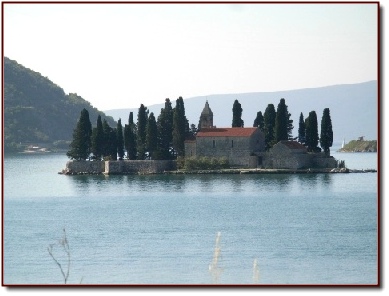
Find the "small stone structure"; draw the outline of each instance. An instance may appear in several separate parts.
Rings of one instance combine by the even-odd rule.
[[[156,174],[171,170],[176,170],[176,162],[172,160],[128,160],[106,161],[79,161],[71,160],[66,163],[66,167],[61,173],[70,175],[87,174],[105,174],[109,175],[116,174]]]
[[[308,153],[306,147],[299,143],[295,141],[280,141],[268,152],[262,153],[258,156],[262,157],[262,168],[283,169],[291,169],[314,168],[337,168],[337,161],[331,156],[329,156],[324,153]]]

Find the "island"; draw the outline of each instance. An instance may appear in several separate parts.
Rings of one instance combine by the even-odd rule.
[[[220,174],[329,173],[369,172],[375,170],[349,170],[343,161],[336,160],[330,153],[332,142],[332,126],[328,107],[323,111],[322,130],[320,140],[321,148],[317,146],[319,140],[316,114],[313,110],[305,121],[301,113],[298,138],[291,137],[292,122],[284,99],[281,99],[276,113],[273,105],[269,104],[264,116],[258,113],[253,127],[244,127],[240,117],[242,110],[238,100],[234,102],[232,127],[217,128],[213,123],[213,113],[207,100],[200,116],[198,128],[189,132],[188,124],[184,114],[183,101],[180,96],[173,112],[173,127],[169,133],[170,141],[162,132],[158,132],[159,126],[161,131],[168,125],[164,123],[163,116],[167,117],[163,108],[157,122],[151,112],[148,121],[146,109],[142,104],[139,110],[138,119],[137,131],[133,132],[133,114],[130,114],[129,124],[125,126],[123,133],[120,119],[115,130],[98,120],[97,126],[92,132],[87,111],[83,109],[68,155],[71,159],[60,173],[67,175],[90,174],[120,175],[130,174]],[[181,105],[182,120],[175,120],[179,117],[177,109]],[[92,158],[88,150],[88,143],[92,143]],[[99,146],[108,148],[107,152],[100,152]],[[136,148],[137,153],[131,153],[132,148]],[[271,123],[267,122],[269,117],[273,118]],[[108,134],[104,141],[104,133]],[[114,144],[111,149],[108,144]],[[102,140],[98,139],[101,133]]]

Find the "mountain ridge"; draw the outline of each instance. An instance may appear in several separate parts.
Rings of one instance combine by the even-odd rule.
[[[218,94],[199,96],[184,99],[186,115],[190,123],[197,125],[202,110],[207,99],[214,114],[214,124],[219,127],[227,127],[232,125],[232,108],[235,98],[241,103],[243,110],[242,118],[246,127],[252,126],[257,112],[260,111],[264,114],[267,104],[274,104],[276,109],[280,99],[284,98],[292,116],[294,128],[293,135],[297,137],[298,123],[301,111],[305,119],[313,109],[317,114],[320,133],[320,122],[324,108],[330,108],[334,131],[334,141],[341,142],[345,137],[351,139],[363,136],[373,139],[377,138],[378,85],[376,79],[370,81],[352,84],[339,84],[314,88],[308,88],[270,92],[256,92],[225,94]],[[136,116],[138,108],[104,110],[104,112],[116,119],[121,118],[127,118],[130,111]],[[146,106],[157,118],[164,103]],[[172,100],[173,108],[176,101]],[[364,113],[361,117],[361,109]]]

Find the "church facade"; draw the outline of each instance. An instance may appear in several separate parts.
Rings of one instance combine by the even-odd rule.
[[[235,127],[233,128],[218,128],[213,125],[213,113],[207,101],[200,116],[199,131],[194,139],[192,139],[185,141],[185,153],[186,157],[204,157],[227,158],[232,167],[257,167],[259,158],[258,153],[265,151],[265,141],[263,132],[259,129],[254,127],[250,128]]]

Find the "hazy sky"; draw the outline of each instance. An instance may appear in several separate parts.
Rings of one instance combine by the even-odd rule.
[[[214,94],[286,90],[349,83],[356,83],[377,79],[377,4],[218,4],[152,4],[4,4],[4,52],[6,56],[29,68],[42,74],[63,88],[66,93],[75,92],[101,110],[138,107],[142,103],[147,106],[164,102],[165,97],[175,101],[181,95],[184,99],[195,96]]]

